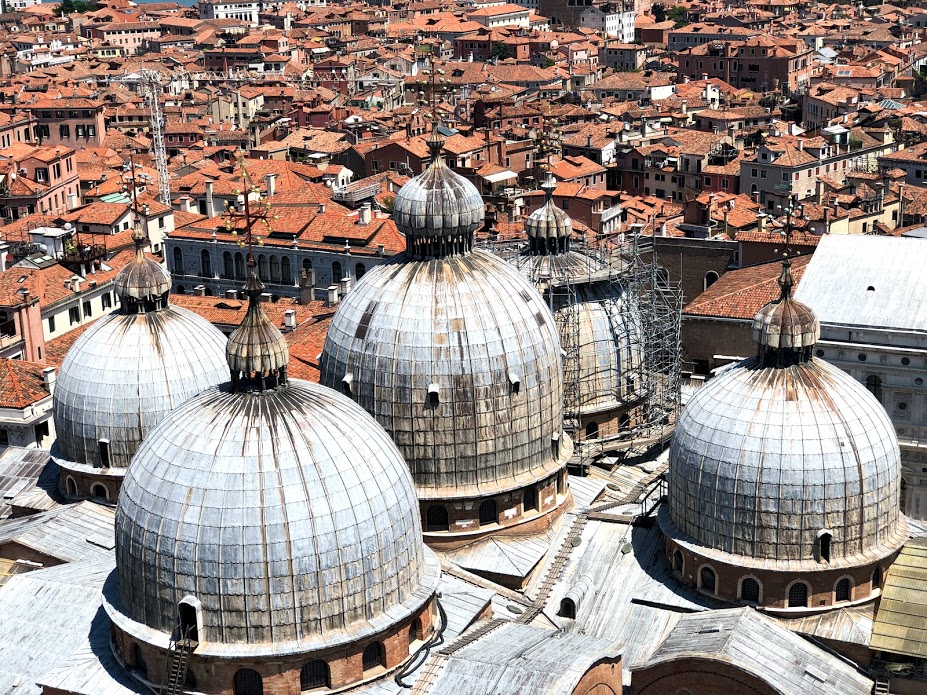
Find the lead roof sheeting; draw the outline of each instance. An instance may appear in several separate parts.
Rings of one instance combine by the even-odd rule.
[[[816,535],[822,529],[833,530],[832,558],[837,559],[899,545],[905,535],[897,501],[900,490],[900,455],[893,427],[883,408],[867,390],[846,373],[820,360],[782,369],[760,368],[753,358],[711,380],[690,399],[679,418],[671,447],[667,481],[671,518],[679,531],[705,547],[737,555],[778,560],[813,560]]]
[[[923,272],[927,264],[927,240],[906,238],[864,235],[823,235],[799,284],[795,297],[812,308],[822,323],[920,331],[927,331],[927,275]]]
[[[882,596],[877,613],[871,641],[871,649],[927,659],[927,539],[913,539],[908,542],[884,577]]]
[[[70,348],[57,378],[53,399],[58,448],[63,458],[90,465],[101,465],[98,440],[108,438],[110,462],[113,467],[126,468],[142,440],[171,410],[198,393],[228,379],[228,366],[225,359],[225,337],[206,320],[183,308],[170,306],[158,312],[126,315],[118,311],[98,320]]]
[[[161,632],[170,632],[176,624],[176,604],[188,593],[203,603],[204,628],[200,637],[223,654],[314,650],[330,647],[389,628],[419,610],[434,592],[438,577],[437,561],[423,546],[414,487],[401,456],[386,433],[369,416],[347,398],[313,384],[294,380],[285,388],[254,394],[230,393],[226,387],[209,390],[175,410],[143,443],[123,483],[116,520],[120,610],[130,619]]]
[[[113,526],[114,512],[112,508],[89,502],[82,502],[75,505],[64,506],[50,511],[3,521],[0,525],[0,545],[15,543],[32,549],[42,554],[67,562],[72,562],[92,557],[107,557],[114,547]]]
[[[320,362],[321,383],[339,389],[345,373],[353,373],[352,398],[374,416],[393,437],[412,472],[421,498],[477,496],[502,492],[542,480],[557,472],[563,465],[549,443],[562,426],[562,372],[559,340],[553,316],[538,293],[510,266],[483,250],[460,256],[421,262],[399,259],[370,270],[341,303],[331,324]],[[368,328],[362,339],[356,331],[373,300],[377,301],[376,311],[367,314]],[[430,384],[441,385],[441,403],[432,406],[427,392]],[[507,374],[515,370],[521,377],[519,392],[514,392]]]

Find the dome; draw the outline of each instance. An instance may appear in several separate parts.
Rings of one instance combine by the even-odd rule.
[[[114,284],[114,291],[127,311],[135,312],[134,306],[146,303],[161,303],[166,305],[166,298],[171,286],[171,278],[165,267],[144,255],[143,248],[145,237],[141,229],[136,228],[132,236],[136,246],[136,257],[123,267],[117,275]]]
[[[120,308],[92,324],[68,351],[57,378],[53,398],[57,453],[67,461],[99,467],[126,468],[143,439],[171,410],[198,393],[228,379],[228,367],[224,357],[226,337],[206,320],[188,310],[167,304],[163,269],[142,254],[137,239],[138,256],[117,275],[117,288],[122,292]],[[106,440],[108,462],[102,459],[100,440]]]
[[[320,363],[321,383],[348,392],[392,435],[412,471],[421,499],[433,499],[478,496],[505,492],[533,482],[563,468],[565,463],[552,444],[560,436],[562,425],[562,373],[560,344],[556,324],[543,299],[515,268],[487,252],[478,250],[428,261],[412,262],[403,255],[368,272],[342,301],[330,325]]]
[[[358,406],[330,389],[291,379],[287,385],[264,391],[233,392],[230,383],[204,392],[173,412],[143,442],[124,480],[116,515],[116,551],[120,616],[166,634],[177,624],[178,603],[189,594],[201,601],[203,624],[197,653],[237,655],[245,648],[250,656],[326,649],[369,636],[409,617],[434,595],[439,575],[438,562],[423,546],[414,487],[402,457],[386,433]]]
[[[482,224],[485,214],[484,203],[476,187],[469,181],[446,166],[440,154],[443,142],[435,125],[428,141],[432,157],[431,162],[422,174],[413,178],[400,189],[393,202],[392,215],[398,228],[406,237],[408,252],[420,257],[436,256],[442,252],[442,245],[456,245],[463,250],[468,238]]]
[[[782,296],[759,312],[756,323],[766,326],[765,318],[799,316],[802,327],[791,339],[759,343],[759,355],[739,363],[709,381],[690,398],[677,421],[671,447],[667,477],[670,517],[677,530],[703,547],[765,561],[769,569],[777,568],[775,561],[815,561],[816,540],[827,533],[830,559],[847,563],[896,550],[906,537],[905,523],[899,511],[901,470],[899,447],[890,418],[875,397],[847,373],[811,355],[813,331],[805,331],[818,325],[812,311],[791,299],[788,263],[783,269]],[[760,328],[759,336],[771,335]]]
[[[572,221],[565,211],[555,205],[552,198],[557,183],[550,175],[542,186],[546,196],[545,204],[530,214],[525,221],[525,231],[529,239],[529,244],[533,252],[544,254],[551,253],[567,251],[572,231]]]
[[[786,261],[783,265],[783,272],[778,280],[781,290],[781,298],[764,306],[754,319],[752,328],[754,341],[763,348],[802,350],[807,350],[817,342],[820,336],[820,324],[810,307],[795,300],[791,297],[794,281],[791,272],[791,261]]]

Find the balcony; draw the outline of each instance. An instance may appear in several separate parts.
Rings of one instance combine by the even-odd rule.
[[[346,203],[350,206],[355,206],[363,201],[374,198],[381,190],[381,185],[379,181],[374,182],[359,182],[340,188],[333,189],[332,198],[335,202]]]

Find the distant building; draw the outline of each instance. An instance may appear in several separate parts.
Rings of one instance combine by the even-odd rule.
[[[259,25],[259,16],[262,5],[260,1],[250,1],[238,2],[223,0],[199,0],[197,6],[200,19],[234,19],[246,22],[255,27]]]
[[[627,44],[632,44],[635,38],[635,25],[636,13],[632,5],[608,5],[587,7],[579,17],[579,26],[591,29],[610,38],[617,38],[620,43]]]

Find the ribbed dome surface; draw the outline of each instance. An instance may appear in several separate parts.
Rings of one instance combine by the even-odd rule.
[[[545,204],[530,214],[525,221],[525,232],[530,238],[547,239],[555,239],[569,237],[572,232],[572,221],[567,213],[555,205],[552,200],[547,200]]]
[[[58,375],[53,398],[58,453],[67,460],[90,465],[101,465],[98,440],[108,439],[111,467],[126,468],[143,438],[172,410],[196,394],[228,379],[228,369],[225,358],[225,336],[204,319],[185,309],[169,306],[161,310],[128,315],[119,311],[102,318],[88,328],[69,350]]]
[[[878,401],[850,375],[818,359],[782,368],[764,367],[753,357],[713,378],[693,395],[679,417],[671,446],[668,479],[669,508],[673,523],[680,531],[704,546],[744,556],[777,560],[813,560],[816,535],[825,530],[832,533],[832,557],[836,559],[896,546],[906,537],[898,506],[900,487],[900,454],[892,423]]]
[[[331,323],[321,359],[321,382],[341,391],[348,380],[353,399],[373,415],[394,438],[413,474],[421,499],[476,496],[510,490],[548,476],[562,467],[550,444],[562,429],[562,379],[560,344],[554,318],[538,293],[514,268],[491,254],[479,251],[432,261],[411,262],[402,257],[369,271],[341,303]]]
[[[403,459],[386,433],[360,408],[345,397],[317,385],[291,380],[287,386],[258,392],[233,393],[227,384],[203,393],[172,413],[144,442],[125,477],[116,514],[116,551],[120,613],[160,632],[170,632],[177,623],[177,603],[188,594],[201,600],[204,627],[198,652],[265,654],[311,651],[360,639],[404,621],[434,595],[439,575],[437,561],[423,546],[414,488]]]
[[[162,296],[171,290],[171,277],[167,271],[162,265],[139,253],[136,258],[125,265],[118,274],[114,282],[114,288],[115,292],[125,304],[127,298],[140,302]]]
[[[285,368],[289,359],[288,345],[280,330],[271,322],[259,305],[259,297],[264,288],[253,271],[244,289],[250,298],[248,310],[240,326],[230,335],[226,348],[226,355],[230,372],[246,374],[272,372]]]
[[[417,176],[405,184],[396,195],[392,209],[392,217],[399,230],[408,237],[457,237],[471,234],[482,224],[485,214],[484,203],[476,187],[469,181],[446,166],[440,157],[436,157],[421,175]]]
[[[754,341],[761,345],[778,349],[805,349],[816,344],[820,336],[820,323],[809,306],[789,298],[765,305],[754,319],[752,327]]]

